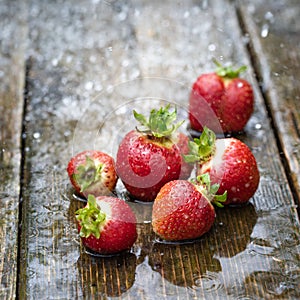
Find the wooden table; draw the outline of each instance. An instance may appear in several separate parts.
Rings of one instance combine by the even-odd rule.
[[[0,299],[268,299],[300,299],[300,249],[298,208],[300,191],[300,6],[298,0],[188,1],[79,1],[2,0],[0,4],[0,138],[0,171],[1,177],[0,199]],[[251,148],[257,160],[261,176],[259,188],[247,207],[230,207],[217,211],[217,219],[211,231],[195,243],[182,245],[165,245],[157,242],[150,226],[151,205],[132,205],[138,217],[139,238],[130,252],[116,257],[102,258],[90,256],[80,244],[74,219],[74,212],[85,204],[75,198],[65,170],[69,158],[78,151],[93,148],[99,148],[114,155],[120,137],[133,123],[130,112],[133,107],[148,108],[159,100],[172,101],[180,106],[184,115],[190,86],[200,73],[214,71],[213,58],[239,66],[245,64],[248,68],[244,76],[253,85],[255,92],[255,111],[240,138]]]

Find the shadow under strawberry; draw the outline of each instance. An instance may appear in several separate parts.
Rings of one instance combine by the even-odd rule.
[[[204,276],[207,272],[212,273],[217,273],[221,271],[221,265],[218,259],[213,258],[214,253],[211,250],[208,242],[209,240],[209,233],[202,238],[191,244],[169,244],[157,243],[153,246],[152,251],[149,255],[149,263],[153,270],[160,273],[162,277],[171,283],[178,286],[189,287],[195,286],[195,280]]]
[[[215,278],[217,284],[219,274],[222,270],[221,264],[217,257],[232,257],[245,250],[250,241],[250,237],[257,220],[257,215],[253,205],[250,203],[243,206],[218,208],[216,212],[217,216],[214,225],[210,231],[198,239],[181,242],[173,242],[164,243],[161,241],[155,243],[149,253],[149,263],[153,271],[160,273],[163,278],[174,285],[193,288],[203,279],[210,277]]]
[[[77,267],[80,274],[80,283],[84,299],[92,299],[97,298],[105,299],[108,297],[120,297],[125,292],[133,286],[135,280],[136,260],[136,255],[129,252],[125,252],[115,256],[97,257],[92,256],[87,253],[82,252],[77,262]]]
[[[215,210],[217,215],[214,228],[213,229],[216,241],[214,243],[215,247],[214,251],[218,257],[232,257],[245,250],[250,242],[253,229],[257,221],[258,217],[254,206],[250,202],[246,204],[238,206],[225,206],[224,208]]]

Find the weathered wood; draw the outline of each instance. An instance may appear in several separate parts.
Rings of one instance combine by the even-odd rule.
[[[17,273],[18,239],[19,225],[19,212],[21,169],[21,143],[23,100],[23,92],[25,76],[25,52],[26,30],[26,4],[22,1],[1,1],[0,6],[0,116],[0,176],[1,180],[0,193],[0,270],[1,277],[0,282],[0,299],[15,299],[16,295]]]
[[[294,184],[294,188],[300,200],[300,169],[299,165],[300,161],[299,151],[300,127],[300,103],[299,99],[300,91],[299,71],[300,61],[300,35],[299,31],[300,27],[300,9],[299,2],[295,0],[281,1],[241,1],[240,13],[244,23],[245,29],[249,35],[253,58],[258,71],[258,75],[261,80],[261,85],[267,99],[271,113],[275,123],[274,125],[290,171],[289,175]]]
[[[299,226],[292,195],[282,165],[274,136],[246,48],[247,37],[243,37],[232,1],[176,2],[172,1],[94,2],[84,6],[82,1],[65,2],[61,1],[45,3],[32,0],[29,8],[30,49],[31,61],[28,80],[29,95],[25,127],[27,132],[25,166],[26,170],[22,220],[23,228],[21,241],[20,298],[68,298],[105,299],[111,297],[126,299],[224,299],[243,298],[268,299],[277,298],[292,299],[299,297],[297,273],[299,238]],[[155,104],[170,101],[179,105],[181,116],[186,116],[189,88],[200,72],[213,70],[212,56],[219,59],[250,66],[245,76],[254,86],[256,103],[255,112],[241,137],[250,147],[256,156],[261,174],[259,189],[249,205],[241,208],[232,207],[217,211],[217,221],[209,233],[194,243],[173,245],[161,243],[155,236],[149,223],[151,216],[151,205],[130,203],[137,214],[139,236],[137,242],[130,252],[116,257],[91,257],[80,244],[74,219],[75,211],[85,204],[75,199],[64,168],[73,153],[90,148],[98,148],[114,155],[121,135],[134,125],[130,111],[134,107],[145,111]],[[122,186],[118,185],[117,194],[124,197]]]

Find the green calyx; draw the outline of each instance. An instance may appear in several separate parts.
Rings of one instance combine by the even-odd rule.
[[[224,207],[223,203],[227,200],[227,191],[225,191],[222,195],[218,195],[216,194],[220,186],[219,184],[215,184],[211,185],[210,175],[208,173],[204,173],[206,174],[199,175],[196,180],[192,181],[192,182],[201,193],[203,195],[212,203],[218,207],[222,208],[223,207]]]
[[[216,136],[214,132],[205,126],[201,135],[199,138],[194,138],[194,140],[193,141],[189,141],[188,145],[189,149],[189,153],[186,155],[184,155],[184,159],[187,163],[191,163],[198,162],[202,163],[206,161],[214,154],[215,150],[215,146]]]
[[[101,171],[103,167],[103,164],[99,164],[99,166],[96,166],[94,160],[87,156],[86,157],[86,163],[82,164],[77,167],[76,172],[73,176],[76,181],[81,188],[81,192],[84,192],[89,186],[98,181],[101,180]]]
[[[142,125],[142,128],[137,128],[138,131],[149,135],[158,138],[169,137],[182,125],[184,121],[174,124],[177,117],[177,108],[172,112],[169,111],[170,106],[169,104],[165,107],[163,107],[158,110],[154,109],[151,110],[148,121],[144,115],[137,113],[134,109],[133,112],[134,116],[137,121]]]
[[[88,238],[90,235],[94,235],[98,240],[100,237],[100,229],[101,225],[105,222],[106,218],[106,214],[100,210],[100,209],[97,204],[96,199],[93,195],[89,195],[88,197],[88,201],[86,206],[76,211],[76,217],[77,221],[80,223],[81,229],[79,234],[82,237]]]
[[[224,66],[219,62],[216,60],[214,60],[214,64],[215,63],[217,67],[216,72],[217,75],[224,78],[227,78],[231,79],[239,77],[239,75],[247,70],[247,66],[244,65],[239,68],[234,70],[232,67],[233,66]]]

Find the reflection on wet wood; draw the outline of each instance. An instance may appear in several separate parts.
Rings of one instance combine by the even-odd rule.
[[[28,101],[25,114],[25,126],[26,132],[24,166],[26,172],[23,185],[22,226],[20,245],[19,299],[57,298],[62,299],[104,299],[112,297],[116,299],[228,299],[237,298],[274,299],[293,299],[299,297],[299,224],[290,187],[286,178],[263,98],[254,74],[247,50],[248,36],[243,36],[233,1],[184,1],[180,2],[168,1],[151,3],[147,1],[124,2],[120,1],[91,1],[90,5],[84,5],[82,1],[64,2],[44,2],[33,0],[28,2],[29,49],[30,61],[27,80]],[[248,206],[217,209],[217,219],[211,231],[194,243],[178,244],[164,244],[155,237],[150,224],[151,205],[129,203],[137,214],[139,238],[131,251],[114,257],[97,257],[89,255],[80,243],[74,219],[75,211],[84,205],[72,192],[65,169],[71,155],[87,148],[97,148],[114,155],[117,148],[116,144],[127,129],[135,126],[131,116],[132,107],[147,111],[154,104],[169,101],[178,104],[181,116],[186,116],[187,100],[190,86],[200,73],[213,70],[212,56],[238,65],[245,64],[250,67],[244,77],[254,85],[256,104],[255,111],[243,134],[237,136],[249,145],[257,159],[261,175],[260,187]],[[119,183],[116,194],[125,198],[124,191]]]
[[[288,166],[290,171],[290,177],[294,184],[294,188],[300,198],[300,170],[299,166],[300,160],[299,152],[300,142],[300,114],[299,116],[300,107],[299,94],[300,96],[299,79],[300,53],[299,37],[300,19],[299,20],[300,11],[299,2],[296,0],[281,1],[258,1],[241,1],[241,7],[240,11],[245,26],[245,30],[249,33],[253,55],[253,60],[257,67],[262,87],[265,92],[271,113],[274,120],[280,143],[286,157]]]
[[[0,126],[0,176],[1,180],[0,195],[0,270],[1,277],[0,284],[0,299],[11,299],[15,298],[17,277],[18,234],[19,224],[18,220],[19,212],[19,206],[21,163],[21,144],[22,122],[23,98],[23,92],[25,76],[25,67],[24,63],[26,30],[25,15],[25,5],[16,1],[3,1],[0,5],[0,25],[1,29],[0,36]],[[10,21],[14,18],[14,22]]]

